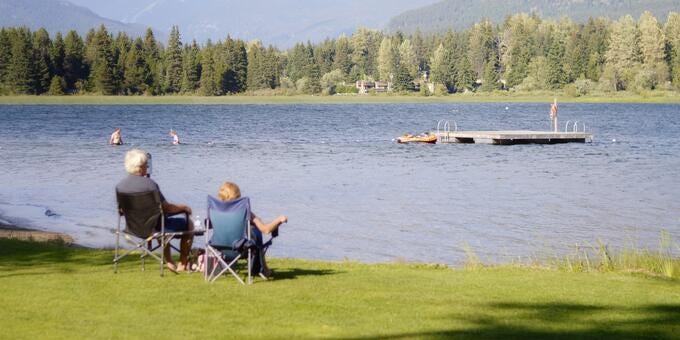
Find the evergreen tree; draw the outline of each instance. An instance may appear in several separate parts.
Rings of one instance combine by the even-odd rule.
[[[373,78],[377,78],[379,77],[377,69],[377,54],[382,38],[382,33],[364,28],[359,28],[352,37],[352,49],[353,53],[352,58],[352,62],[357,66],[357,70],[361,75]]]
[[[262,67],[261,67],[266,86],[272,89],[276,88],[279,84],[280,65],[278,57],[279,53],[271,44],[266,50],[264,54],[263,63]],[[319,82],[321,77],[319,65],[314,64],[315,69],[311,70],[309,76],[312,82],[313,86],[318,86],[318,88],[314,87],[313,90],[317,93],[321,91],[320,84]]]
[[[52,45],[48,32],[45,29],[41,28],[34,33],[33,42],[33,47],[34,55],[31,59],[35,74],[35,93],[38,94],[48,92],[52,78],[50,72],[51,66],[50,53]]]
[[[667,40],[668,52],[668,58],[670,66],[671,76],[672,81],[676,88],[680,89],[680,15],[676,12],[670,12],[665,27],[665,35]]]
[[[64,41],[64,79],[66,83],[66,90],[70,92],[76,90],[76,84],[79,80],[87,79],[87,73],[89,73],[84,63],[84,43],[76,31],[73,30],[68,32]]]
[[[182,54],[182,44],[178,26],[173,26],[171,30],[169,41],[165,53],[165,93],[176,93],[180,91],[181,87],[183,70],[182,69],[183,65]]]
[[[418,28],[413,35],[411,39],[413,47],[414,48],[417,60],[417,66],[419,71],[428,71],[429,63],[429,59],[428,59],[431,54],[432,46],[423,38],[422,34]]]
[[[145,93],[151,84],[150,73],[149,67],[144,56],[144,50],[143,41],[138,37],[131,46],[125,57],[124,63],[123,84],[123,91],[128,94],[140,94]]]
[[[565,82],[568,83],[572,82],[586,73],[588,57],[587,48],[587,44],[584,40],[582,35],[583,29],[583,25],[570,32],[567,38],[564,50],[563,68],[565,73]]]
[[[237,40],[227,39],[226,44],[226,48],[228,52],[227,64],[228,64],[231,71],[231,75],[223,85],[225,92],[232,93],[239,93],[245,91],[247,84],[248,66],[247,51],[246,44],[241,40]]]
[[[9,65],[11,58],[11,51],[12,47],[10,37],[10,33],[4,28],[0,28],[0,91],[2,91],[2,88],[6,81],[6,76],[8,71]]]
[[[472,89],[476,80],[476,76],[474,70],[473,72],[472,67],[467,55],[463,54],[460,58],[457,59],[455,70],[456,71],[455,78],[455,84],[456,91],[463,91]]]
[[[294,82],[302,78],[306,75],[305,73],[312,56],[308,54],[309,52],[305,45],[301,43],[297,43],[288,53],[288,62],[286,66],[286,76]],[[248,62],[251,62],[250,58],[248,58]]]
[[[432,59],[430,63],[431,77],[431,81],[434,83],[444,84],[448,89],[451,85],[451,82],[454,77],[451,66],[453,63],[451,51],[445,48],[443,44],[440,44],[433,54]]]
[[[90,81],[94,91],[106,95],[111,95],[117,93],[117,86],[115,72],[115,62],[113,52],[112,40],[106,28],[102,25],[97,31],[92,42],[94,44],[93,53],[92,66],[90,76]]]
[[[37,93],[37,88],[35,82],[35,70],[33,60],[35,53],[33,49],[32,38],[31,32],[27,28],[23,27],[17,29],[13,29],[10,34],[11,47],[11,58],[7,70],[6,78],[9,88],[13,93],[20,94],[33,94]]]
[[[406,70],[412,80],[418,79],[419,73],[418,62],[415,50],[410,40],[405,38],[399,46],[398,53],[399,51],[399,60],[400,66]]]
[[[413,79],[407,69],[403,67],[401,63],[397,63],[397,64],[394,70],[394,75],[392,81],[392,89],[395,91],[399,91],[401,92],[406,91],[410,91],[414,89],[413,83]]]
[[[338,38],[335,43],[335,56],[333,68],[335,69],[339,69],[345,78],[348,77],[352,67],[352,63],[351,59],[352,53],[350,42],[348,38],[343,35]]]
[[[48,94],[53,95],[64,95],[65,82],[63,78],[59,76],[55,75],[52,79],[49,87]]]
[[[50,51],[51,67],[52,65],[51,74],[64,78],[65,47],[65,44],[61,33],[57,32]]]
[[[611,65],[613,70],[617,71],[617,89],[625,89],[627,84],[631,82],[640,63],[639,36],[639,32],[634,19],[628,14],[612,24],[609,48],[606,54],[607,64]]]
[[[313,53],[315,57],[314,61],[319,67],[321,74],[325,74],[331,71],[333,67],[335,56],[335,43],[329,39],[325,39],[322,43],[315,47]]]
[[[263,89],[267,87],[266,82],[264,75],[264,70],[262,69],[263,63],[263,49],[259,41],[254,41],[249,47],[247,53],[248,62],[247,85],[247,90],[252,91]]]
[[[388,37],[384,37],[380,45],[380,48],[378,54],[378,68],[379,80],[387,81],[391,81],[391,77],[393,77],[395,72],[395,66],[397,66],[396,59],[395,51],[392,43],[392,39]]]
[[[119,32],[113,42],[113,49],[112,51],[115,64],[113,71],[114,77],[114,81],[119,87],[123,86],[126,68],[126,62],[128,58],[129,53],[132,48],[133,42],[131,38],[124,32]]]
[[[191,45],[187,45],[184,50],[182,59],[183,61],[183,73],[181,87],[182,92],[194,93],[198,88],[200,84],[200,77],[201,67],[199,57],[200,50],[195,40],[194,40]]]
[[[648,11],[645,11],[641,16],[639,22],[640,39],[639,40],[642,62],[647,65],[655,65],[664,62],[665,56],[665,38],[664,33],[658,23],[656,18]]]
[[[567,83],[568,78],[565,72],[563,62],[565,54],[565,47],[564,40],[558,36],[553,40],[546,59],[547,65],[547,73],[545,76],[545,81],[550,89],[558,89]]]
[[[650,12],[646,11],[641,15],[639,22],[641,59],[643,63],[641,74],[636,77],[638,89],[643,82],[647,84],[641,87],[653,89],[667,81],[669,76],[668,65],[666,62],[666,52],[665,35],[655,17]],[[645,82],[640,80],[646,79]]]
[[[483,83],[479,90],[486,92],[490,92],[496,90],[500,88],[499,83],[499,75],[497,71],[498,69],[498,62],[493,58],[489,60],[485,68],[483,76]]]
[[[95,29],[90,29],[87,33],[84,40],[84,47],[85,45],[84,54],[84,61],[88,66],[89,69],[93,63],[94,59],[96,59],[96,49],[97,47],[95,41],[96,37],[96,33],[97,33]]]
[[[157,41],[151,28],[148,28],[145,33],[143,49],[145,62],[149,68],[149,77],[151,84],[149,89],[151,93],[157,94],[161,92],[161,73],[162,67],[160,59],[161,52],[160,51],[160,45]]]
[[[486,69],[487,64],[495,56],[496,40],[494,36],[493,25],[487,20],[482,21],[482,22],[475,24],[471,30],[468,55],[473,72],[474,71],[477,78],[481,78]]]
[[[213,56],[215,48],[211,41],[209,40],[202,50],[201,53],[201,71],[200,86],[199,93],[205,96],[213,96],[218,94],[218,87],[215,81],[215,64]]]
[[[307,92],[312,94],[316,94],[321,93],[322,89],[321,84],[321,78],[322,76],[320,68],[318,64],[314,63],[314,57],[312,48],[308,45],[308,50],[311,55],[311,59],[307,66],[306,71],[306,78],[308,79],[307,86]]]
[[[513,87],[521,83],[528,74],[528,66],[536,50],[534,36],[532,35],[534,23],[530,18],[525,15],[519,15],[510,20],[509,26],[506,30],[506,35],[512,36],[509,43],[507,59],[509,59],[506,65],[506,73],[508,87]]]
[[[585,75],[589,80],[597,81],[600,77],[606,61],[605,54],[609,47],[609,23],[604,19],[590,19],[583,30],[583,39],[586,44],[585,52],[586,54],[586,60],[583,61],[586,63]]]

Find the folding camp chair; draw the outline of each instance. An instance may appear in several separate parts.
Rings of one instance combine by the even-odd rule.
[[[254,252],[256,245],[251,236],[250,219],[250,203],[249,198],[245,197],[230,201],[224,202],[208,195],[208,228],[205,233],[206,241],[204,276],[207,281],[213,282],[227,271],[238,280],[241,284],[245,284],[243,280],[236,272],[235,264],[244,257],[247,261],[247,282],[252,284],[252,277],[251,272]]]
[[[117,272],[118,264],[122,258],[128,255],[137,249],[142,250],[141,259],[143,271],[145,268],[145,257],[150,256],[160,261],[160,274],[163,275],[165,260],[163,249],[170,244],[173,238],[180,237],[189,233],[195,233],[191,231],[166,232],[161,199],[158,190],[139,193],[116,193],[118,205],[118,222],[116,232],[116,242],[115,255],[113,260],[115,273]],[[135,247],[119,255],[120,241],[122,235],[126,242]],[[125,229],[121,231],[121,220],[125,218]],[[158,244],[154,247],[152,241],[158,240]],[[160,255],[155,252],[159,250]],[[187,222],[190,222],[187,215]]]

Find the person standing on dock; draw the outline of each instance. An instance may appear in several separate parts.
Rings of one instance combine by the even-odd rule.
[[[555,97],[553,104],[552,102],[550,109],[550,115],[551,127],[555,133],[558,131],[558,107],[557,102]]]

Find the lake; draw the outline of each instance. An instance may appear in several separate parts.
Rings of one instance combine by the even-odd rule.
[[[560,121],[584,121],[588,132],[594,133],[594,142],[583,144],[495,146],[486,144],[397,145],[393,139],[406,132],[418,133],[435,128],[439,119],[455,121],[462,130],[548,130],[548,104],[496,103],[455,104],[238,105],[34,106],[0,106],[0,220],[22,226],[69,233],[82,245],[97,247],[113,246],[116,217],[114,186],[125,174],[122,160],[127,149],[141,147],[153,155],[153,176],[170,202],[188,203],[198,215],[205,216],[206,195],[215,194],[222,181],[235,181],[253,202],[253,210],[266,220],[283,213],[289,217],[270,252],[271,256],[332,260],[437,262],[451,264],[463,263],[470,248],[485,262],[503,262],[572,253],[576,247],[596,247],[600,241],[611,247],[658,248],[663,231],[680,240],[680,105],[634,104],[560,104]],[[115,147],[106,145],[110,134],[116,126],[121,128],[126,145]],[[176,129],[184,145],[172,146],[168,130]]]

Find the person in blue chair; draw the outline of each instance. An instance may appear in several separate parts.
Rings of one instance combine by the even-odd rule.
[[[145,151],[138,149],[132,149],[125,154],[125,166],[128,176],[121,180],[116,187],[116,191],[122,193],[139,193],[153,191],[158,191],[162,202],[162,208],[165,215],[165,230],[175,232],[192,230],[193,226],[189,218],[185,217],[192,214],[192,209],[187,205],[171,203],[167,201],[161,192],[157,183],[149,177],[151,172],[150,168],[149,159],[150,155]],[[185,271],[188,267],[188,258],[194,236],[189,234],[181,236],[180,247],[180,262],[178,266],[172,259],[169,246],[164,248],[164,256],[167,260],[166,267],[172,271]],[[187,214],[170,218],[168,216],[177,214]]]
[[[285,215],[280,215],[270,222],[268,223],[263,222],[255,213],[251,211],[251,225],[256,227],[251,229],[258,246],[262,248],[262,234],[270,234],[274,236],[278,235],[278,229],[282,223],[287,223],[288,219]],[[235,183],[229,182],[224,182],[219,189],[217,197],[223,201],[229,201],[240,198],[241,196],[240,188]],[[257,261],[253,269],[264,279],[269,279],[271,276],[271,271],[266,265],[264,254],[265,248],[262,253],[255,257],[260,260],[259,267]]]

